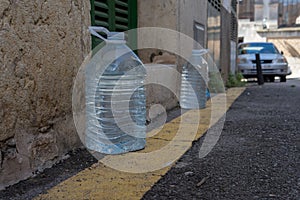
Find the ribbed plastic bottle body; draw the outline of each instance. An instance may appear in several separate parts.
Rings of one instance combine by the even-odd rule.
[[[146,119],[146,102],[144,82],[146,73],[142,63],[134,53],[124,44],[110,44],[108,43],[104,50],[109,51],[109,55],[115,54],[115,60],[108,65],[102,75],[92,83],[96,85],[94,93],[94,102],[89,103],[93,103],[95,113],[91,116],[93,123],[87,122],[86,146],[91,150],[107,154],[119,154],[131,151],[139,150],[145,148],[146,127],[145,123]],[[127,52],[126,54],[119,56],[123,52]]]
[[[188,63],[183,66],[182,74],[180,100],[180,104],[181,108],[186,109],[198,109],[205,108],[206,106],[206,99],[207,101],[206,93],[207,85],[206,87],[206,82],[208,78],[207,67],[207,66],[200,55],[192,55]]]

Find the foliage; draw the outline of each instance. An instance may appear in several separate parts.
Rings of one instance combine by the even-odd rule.
[[[229,74],[228,79],[226,83],[226,87],[230,88],[233,87],[241,87],[245,86],[246,83],[241,80],[244,79],[243,75],[241,73],[237,73],[236,75],[233,74]]]
[[[208,86],[211,93],[223,93],[225,92],[224,83],[222,78],[219,72],[217,71],[212,71],[214,72],[209,72],[209,79]]]

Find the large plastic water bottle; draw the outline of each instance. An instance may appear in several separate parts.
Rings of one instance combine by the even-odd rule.
[[[92,34],[104,40],[106,44],[100,51],[94,55],[96,61],[86,71],[86,133],[85,142],[88,149],[102,153],[109,154],[119,154],[131,151],[139,150],[145,148],[146,128],[146,102],[144,82],[146,74],[145,68],[139,58],[126,45],[124,33],[110,32],[106,29],[101,27],[89,27]],[[103,32],[107,34],[107,39],[103,38],[98,32]],[[94,67],[99,68],[97,71],[104,71],[96,76]]]
[[[182,72],[181,89],[180,100],[180,104],[181,108],[186,109],[198,109],[205,108],[207,99],[206,94],[207,89],[208,73],[208,66],[206,60],[202,56],[208,52],[205,48],[200,50],[193,50],[192,55],[188,62],[183,66]]]

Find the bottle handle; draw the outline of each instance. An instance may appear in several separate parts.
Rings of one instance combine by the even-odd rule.
[[[89,28],[90,33],[95,36],[105,41],[106,43],[107,41],[107,39],[106,39],[97,32],[102,32],[106,34],[108,37],[110,34],[109,30],[103,27],[91,26]]]

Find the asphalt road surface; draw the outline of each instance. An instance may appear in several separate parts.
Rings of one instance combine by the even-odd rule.
[[[222,134],[217,144],[209,155],[199,160],[199,150],[201,145],[202,139],[196,142],[193,146],[161,180],[149,191],[144,195],[143,199],[147,200],[152,199],[182,199],[205,199],[209,200],[222,199],[230,200],[237,199],[241,200],[256,199],[263,200],[265,199],[300,200],[300,79],[294,79],[284,83],[266,83],[262,86],[257,86],[257,83],[250,84],[244,93],[240,96],[227,113],[226,120]]]

